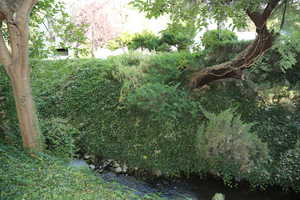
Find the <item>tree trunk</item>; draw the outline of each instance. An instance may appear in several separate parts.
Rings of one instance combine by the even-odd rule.
[[[24,0],[20,1],[0,0],[0,63],[2,63],[11,81],[15,101],[18,120],[23,141],[24,148],[32,152],[41,151],[42,149],[42,143],[36,113],[32,96],[30,81],[30,69],[28,59],[28,49],[29,27],[29,15],[33,6],[34,6],[37,0]],[[7,43],[4,39],[2,25],[4,22],[8,30],[8,34],[9,38]]]
[[[38,124],[38,120],[36,114],[36,110],[34,104],[31,89],[29,72],[23,71],[22,70],[30,67],[22,65],[24,66],[14,66],[15,71],[11,75],[11,83],[16,106],[17,115],[19,123],[20,130],[22,137],[23,143],[23,147],[31,151],[42,151],[42,142]]]

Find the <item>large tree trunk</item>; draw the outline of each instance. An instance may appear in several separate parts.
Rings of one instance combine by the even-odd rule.
[[[23,141],[23,147],[28,150],[39,151],[42,149],[42,144],[41,137],[38,124],[38,120],[36,115],[36,111],[33,100],[31,89],[30,81],[30,77],[28,72],[22,72],[22,69],[27,68],[27,69],[30,67],[22,65],[24,66],[13,66],[17,70],[12,73],[11,80],[11,84],[13,89],[13,93],[16,105],[17,115],[19,121],[19,125]]]
[[[33,151],[42,151],[42,145],[36,112],[32,96],[30,81],[30,71],[31,71],[28,60],[28,56],[29,20],[29,15],[33,6],[38,0],[19,0],[21,1],[0,0],[0,63],[2,63],[7,73],[10,78],[14,96],[21,135],[22,135],[23,143],[24,148]],[[5,41],[3,35],[3,23],[7,25],[9,37],[8,43]]]
[[[189,77],[188,85],[191,89],[195,88],[199,88],[205,85],[217,80],[230,78],[243,79],[243,70],[249,68],[256,61],[259,56],[263,55],[265,51],[272,47],[274,39],[276,35],[267,29],[267,21],[270,16],[272,12],[277,6],[280,0],[270,0],[266,7],[262,12],[256,11],[247,10],[245,11],[256,27],[257,37],[248,47],[232,60],[221,64],[210,67],[205,68],[195,72]]]

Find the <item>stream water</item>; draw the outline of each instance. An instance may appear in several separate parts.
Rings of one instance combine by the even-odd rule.
[[[125,174],[117,174],[107,171],[102,172],[97,175],[108,182],[116,182],[130,189],[135,191],[136,194],[142,197],[148,194],[156,193],[160,196],[170,200],[211,200],[215,193],[220,193],[224,194],[227,200],[300,200],[300,196],[292,193],[286,193],[274,188],[266,191],[253,191],[245,184],[241,184],[235,188],[229,188],[225,186],[222,182],[212,178],[202,179],[195,176],[191,178],[187,179],[168,180],[160,179],[149,181],[145,181],[133,176],[129,176]],[[88,166],[85,162],[86,161],[78,160],[73,162],[69,165],[77,167]]]

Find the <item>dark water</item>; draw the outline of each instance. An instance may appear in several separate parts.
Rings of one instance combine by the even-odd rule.
[[[126,186],[137,191],[137,193],[141,196],[151,193],[159,193],[161,197],[165,197],[167,199],[178,200],[182,199],[197,200],[211,200],[215,193],[220,193],[225,194],[226,200],[300,200],[300,196],[292,193],[287,193],[283,192],[278,189],[273,188],[266,191],[254,191],[245,184],[242,184],[235,188],[231,188],[224,186],[223,182],[211,178],[203,179],[198,178],[194,177],[189,179],[172,181],[164,181],[160,180],[148,182],[141,181],[134,177],[123,175],[118,175],[108,172],[100,175],[104,180],[109,181],[114,181]]]
[[[226,200],[300,200],[300,194],[286,193],[279,190],[281,189],[272,188],[266,191],[253,191],[245,184],[241,184],[235,188],[231,188],[224,186],[223,182],[212,178],[201,179],[195,176],[191,178],[187,179],[167,180],[160,179],[149,181],[144,181],[140,179],[135,177],[122,174],[117,174],[110,172],[104,172],[97,175],[108,182],[116,182],[131,189],[135,191],[136,194],[142,197],[148,194],[154,193],[158,193],[162,197],[166,199],[175,200],[211,200],[215,193],[220,193],[225,194]],[[79,161],[74,161],[69,165],[74,166],[79,166],[84,167],[88,166],[85,161],[77,160]]]

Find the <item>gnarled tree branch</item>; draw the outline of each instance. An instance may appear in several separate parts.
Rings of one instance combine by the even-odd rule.
[[[253,11],[247,10],[245,11],[250,19],[252,20],[256,27],[257,36],[253,42],[244,50],[237,56],[233,60],[217,65],[210,67],[205,68],[193,73],[189,79],[188,86],[193,89],[201,87],[211,82],[222,79],[230,78],[243,79],[243,70],[249,68],[255,62],[257,58],[265,53],[265,51],[272,47],[274,39],[276,35],[268,30],[266,23],[272,12],[276,7],[281,0],[270,0],[263,12]]]

